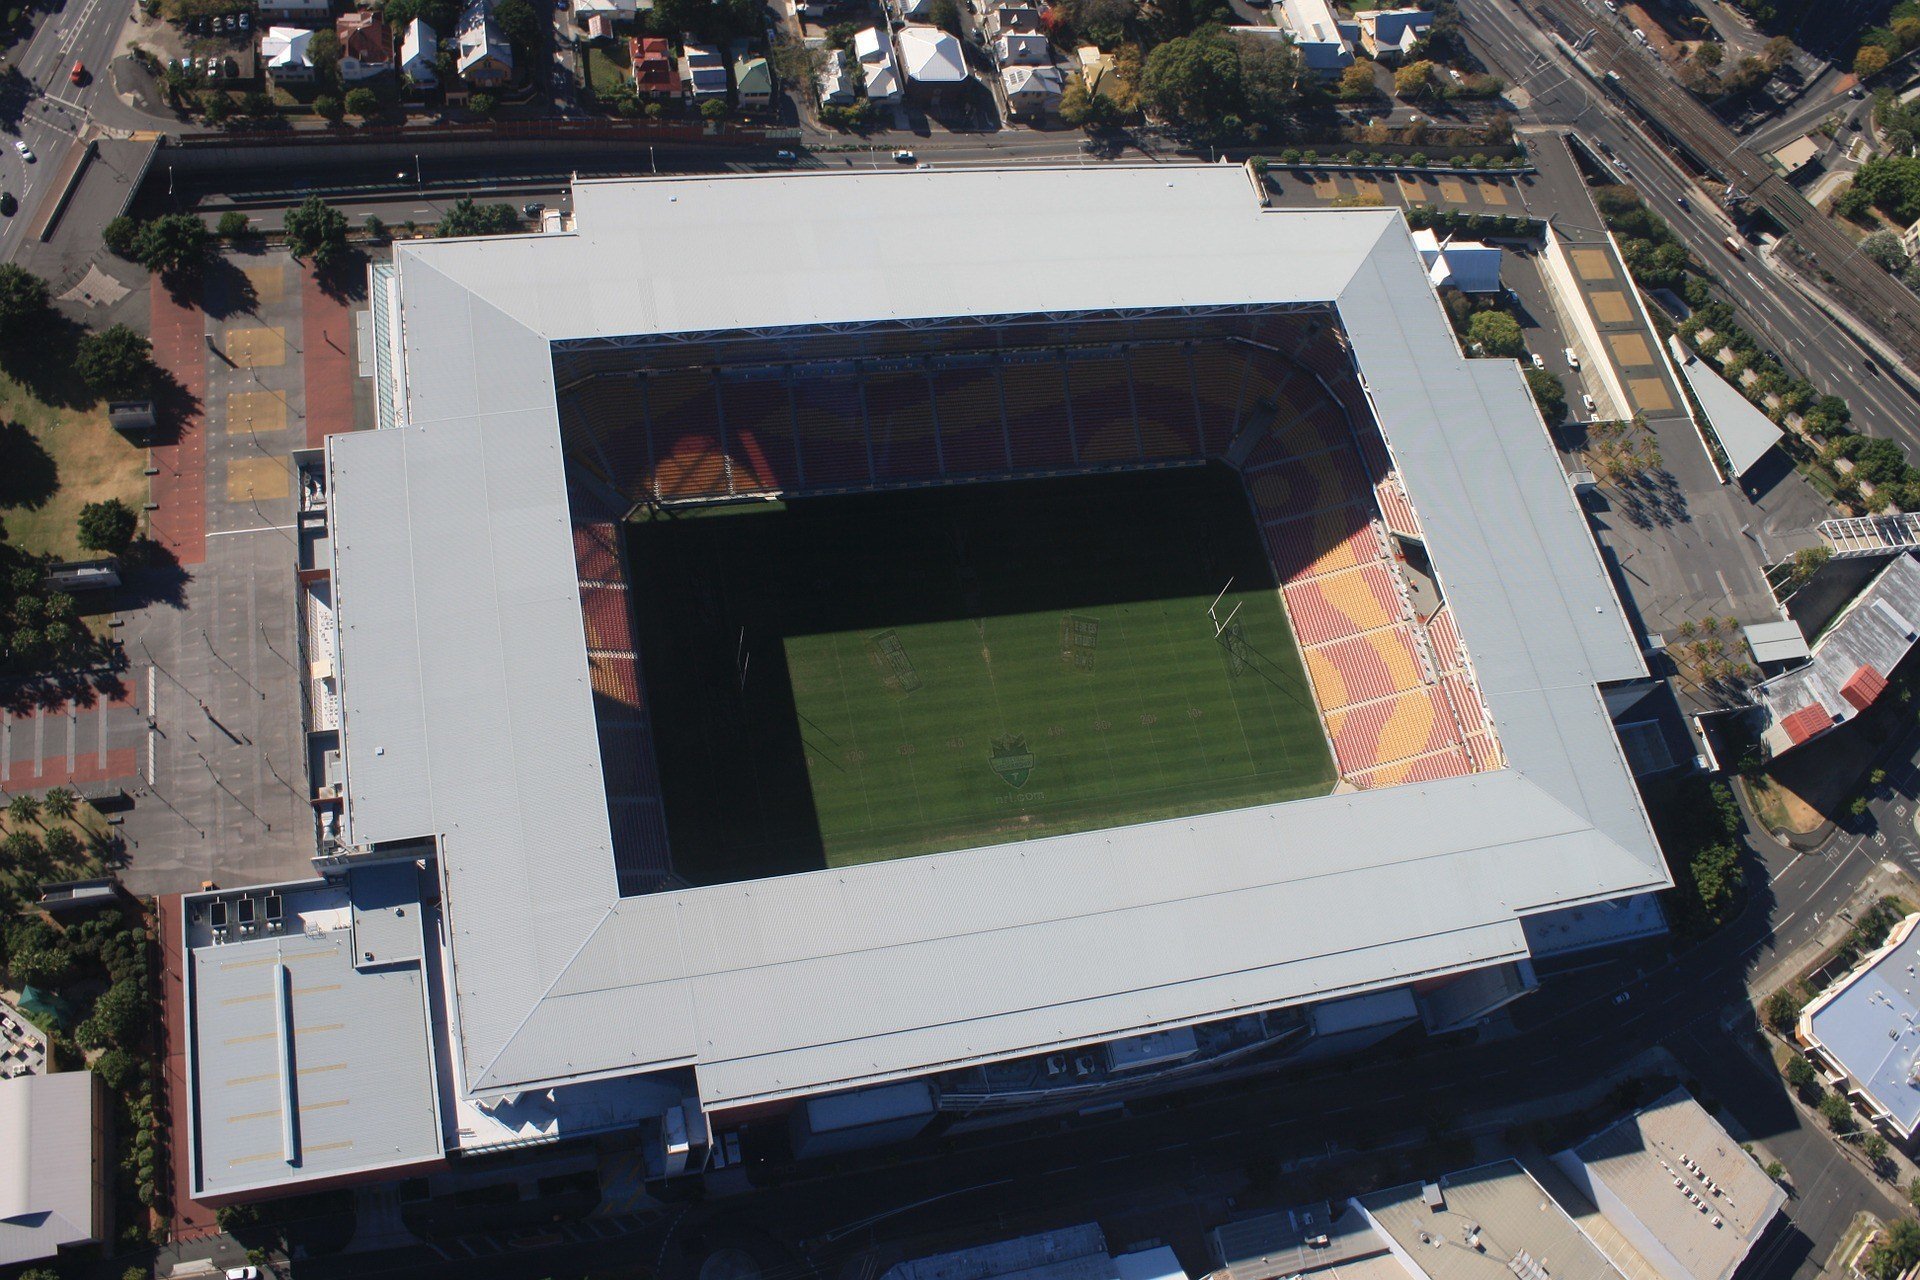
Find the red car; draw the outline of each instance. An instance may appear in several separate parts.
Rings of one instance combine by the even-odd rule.
[[[76,61],[71,70],[69,78],[71,83],[77,86],[83,84],[87,78],[87,70],[82,62]]]

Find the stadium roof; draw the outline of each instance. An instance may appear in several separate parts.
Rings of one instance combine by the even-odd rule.
[[[1920,966],[1920,916],[1908,916],[1893,929],[1886,944],[1802,1010],[1797,1026],[1802,1040],[1816,1045],[1904,1138],[1920,1130],[1920,999],[1916,999],[1915,969]]]
[[[360,843],[434,835],[440,842],[464,1088],[482,1094],[691,1063],[709,1107],[776,1099],[1459,972],[1527,955],[1520,915],[1667,885],[1667,874],[1595,686],[1646,670],[1516,365],[1463,359],[1397,211],[1264,210],[1240,168],[1157,166],[645,179],[575,185],[576,232],[397,245],[408,427],[329,439],[350,833]],[[1052,209],[1075,228],[1047,288],[1049,313],[1336,303],[1477,671],[1510,767],[1437,782],[759,881],[618,898],[572,554],[550,346],[737,329],[1004,315],[1033,307],[963,255],[929,255],[926,245],[1023,236],[1033,207]],[[1181,947],[1137,948],[1140,936],[1181,937]]]

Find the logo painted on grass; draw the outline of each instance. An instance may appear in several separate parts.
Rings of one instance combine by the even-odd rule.
[[[990,744],[990,768],[1015,791],[1025,786],[1030,777],[1035,761],[1023,735],[1010,735],[992,740]]]

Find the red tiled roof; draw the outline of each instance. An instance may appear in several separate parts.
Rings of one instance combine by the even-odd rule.
[[[1862,664],[1840,688],[1840,695],[1858,710],[1866,710],[1888,686],[1884,676],[1872,667]]]
[[[370,13],[358,11],[341,16],[336,23],[336,33],[340,41],[343,55],[365,64],[377,64],[393,61],[393,43],[391,33],[387,25]]]
[[[1832,717],[1820,703],[1813,703],[1790,714],[1780,722],[1791,744],[1798,745],[1831,727],[1834,722]]]
[[[679,90],[679,74],[666,39],[659,37],[647,37],[630,41],[630,53],[636,87],[641,90],[654,90],[672,93]]]

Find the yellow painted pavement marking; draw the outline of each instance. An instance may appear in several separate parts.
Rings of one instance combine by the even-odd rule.
[[[226,488],[228,500],[237,503],[255,500],[287,498],[290,490],[289,475],[286,460],[279,458],[247,458],[234,461],[229,465]]]
[[[263,390],[250,390],[230,393],[227,398],[226,424],[228,433],[255,433],[285,430],[287,423],[287,408],[285,399],[279,393]]]

